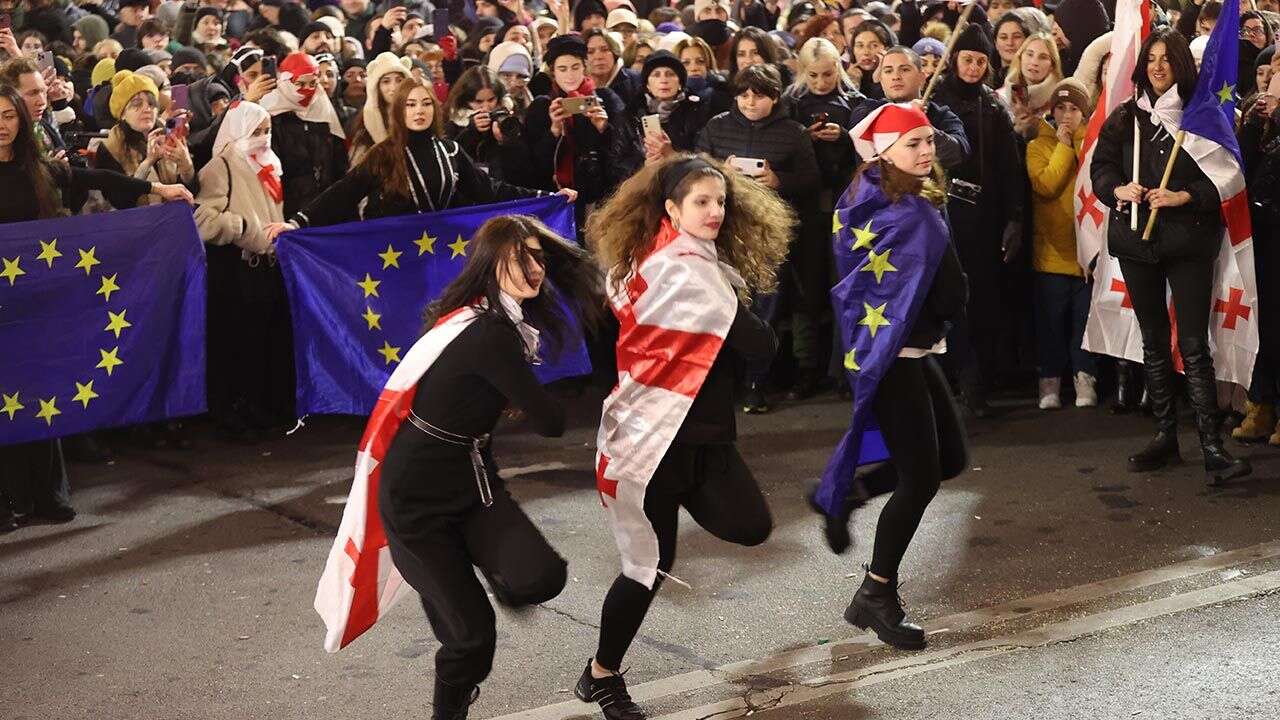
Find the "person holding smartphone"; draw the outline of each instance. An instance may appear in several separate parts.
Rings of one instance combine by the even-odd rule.
[[[164,184],[181,183],[194,193],[199,190],[193,162],[184,136],[167,132],[160,116],[159,91],[154,82],[144,75],[123,69],[113,77],[111,83],[112,90],[109,106],[111,116],[117,121],[94,156],[94,167],[101,169],[112,170],[141,179]],[[161,196],[146,195],[140,198],[131,192],[109,193],[103,195],[118,210],[165,201]]]
[[[551,73],[552,86],[549,94],[540,96],[533,101],[526,116],[526,134],[533,156],[539,187],[547,189],[573,188],[580,193],[577,208],[579,227],[585,227],[585,207],[606,197],[617,184],[643,162],[638,138],[631,132],[626,122],[623,102],[612,90],[597,87],[586,71],[587,45],[579,36],[565,35],[552,38],[543,59]]]
[[[646,163],[655,162],[676,152],[692,152],[696,144],[697,135],[710,117],[711,106],[698,94],[687,87],[687,70],[676,54],[660,49],[646,58],[640,78],[644,89],[628,106],[628,117],[633,129],[643,139]]]
[[[806,127],[791,118],[786,103],[780,102],[783,86],[777,68],[771,64],[758,63],[742,69],[734,79],[735,102],[731,110],[713,117],[698,136],[697,150],[724,160],[726,164],[772,190],[789,203],[801,217],[816,212],[815,200],[820,184],[820,174],[811,137]],[[796,271],[800,253],[814,250],[793,245],[792,252],[780,273],[780,286],[777,293],[756,298],[752,309],[768,322],[781,321],[777,314],[781,308],[794,306],[804,288]],[[771,408],[764,388],[771,364],[765,363],[750,369],[748,390],[741,404],[745,413],[767,413]],[[825,354],[818,352],[816,333],[804,331],[797,339],[792,350],[797,364],[808,373],[816,373],[826,362]]]

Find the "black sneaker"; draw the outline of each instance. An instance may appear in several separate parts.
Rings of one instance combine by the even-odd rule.
[[[605,678],[593,678],[591,671],[591,662],[588,662],[583,674],[576,685],[574,692],[576,697],[584,702],[590,703],[594,702],[599,704],[606,720],[646,720],[647,716],[639,706],[633,702],[627,691],[626,684],[622,674],[615,674]]]
[[[742,408],[744,413],[751,414],[763,414],[768,413],[771,409],[761,384],[757,383],[751,383],[748,388],[743,398]]]

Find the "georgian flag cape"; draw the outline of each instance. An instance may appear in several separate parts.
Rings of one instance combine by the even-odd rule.
[[[645,494],[651,477],[671,445],[724,342],[737,311],[737,298],[733,287],[743,282],[734,270],[719,262],[714,244],[677,231],[664,219],[652,250],[621,285],[609,280],[607,291],[620,328],[617,346],[618,384],[604,401],[597,441],[597,486],[621,555],[623,574],[651,589],[658,575],[658,538],[644,511]]]
[[[1195,91],[1185,108],[1170,106],[1158,99],[1151,115],[1171,134],[1186,133],[1182,147],[1197,163],[1218,189],[1225,228],[1215,263],[1209,337],[1217,379],[1249,387],[1258,347],[1258,305],[1254,268],[1251,224],[1241,156],[1234,132],[1234,92],[1237,70],[1239,19],[1239,0],[1227,0],[1206,48]],[[1091,261],[1097,257],[1090,313],[1082,346],[1088,350],[1142,363],[1142,337],[1117,260],[1105,248],[1107,213],[1093,195],[1088,171],[1093,152],[1088,135],[1077,183],[1077,217],[1078,259],[1087,272]],[[1095,141],[1104,104],[1108,113],[1134,92],[1131,83],[1110,98],[1110,89],[1133,71],[1133,43],[1140,28],[1145,38],[1149,8],[1145,1],[1123,0],[1117,5],[1117,17],[1107,84],[1088,131]],[[1182,368],[1175,329],[1172,336],[1174,362],[1180,372]],[[1171,298],[1168,302],[1172,328],[1177,326]]]
[[[456,310],[440,319],[433,328],[417,341],[391,375],[378,398],[359,445],[353,482],[336,538],[317,589],[314,607],[327,625],[324,646],[327,652],[337,652],[367,630],[395,604],[411,590],[392,562],[378,507],[378,493],[381,464],[399,428],[411,410],[418,383],[442,353],[480,314],[475,308],[468,306]],[[527,347],[536,346],[536,330],[521,322],[520,306],[503,295],[503,305],[517,325]]]

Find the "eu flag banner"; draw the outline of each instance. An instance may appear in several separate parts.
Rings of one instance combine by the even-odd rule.
[[[205,255],[188,204],[174,203],[109,213],[0,225],[0,398],[0,445],[49,439],[107,427],[141,423],[201,413],[205,410],[205,326],[206,292]]]
[[[573,208],[561,195],[292,231],[279,237],[277,251],[285,276],[294,330],[298,413],[368,415],[392,371],[423,332],[423,311],[466,266],[472,234],[490,217],[523,213],[537,217],[563,237],[574,239],[576,233]],[[558,357],[534,368],[542,382],[590,373],[590,365],[580,331],[576,343],[568,345]]]

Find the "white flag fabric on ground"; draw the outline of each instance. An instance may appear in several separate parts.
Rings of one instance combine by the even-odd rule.
[[[314,607],[326,624],[325,651],[336,653],[368,629],[397,602],[411,591],[392,562],[378,508],[378,492],[381,464],[400,426],[410,412],[418,383],[445,348],[475,320],[479,313],[465,306],[440,319],[434,327],[416,342],[391,375],[379,397],[359,445],[354,479],[338,531],[317,589]]]
[[[643,509],[648,482],[672,443],[721,348],[738,308],[733,285],[742,283],[734,271],[719,263],[714,243],[679,233],[665,219],[652,251],[620,287],[611,281],[607,292],[620,325],[617,347],[618,384],[604,401],[597,441],[597,488],[611,524],[621,556],[623,575],[651,588],[656,580],[659,555],[657,536]]]

